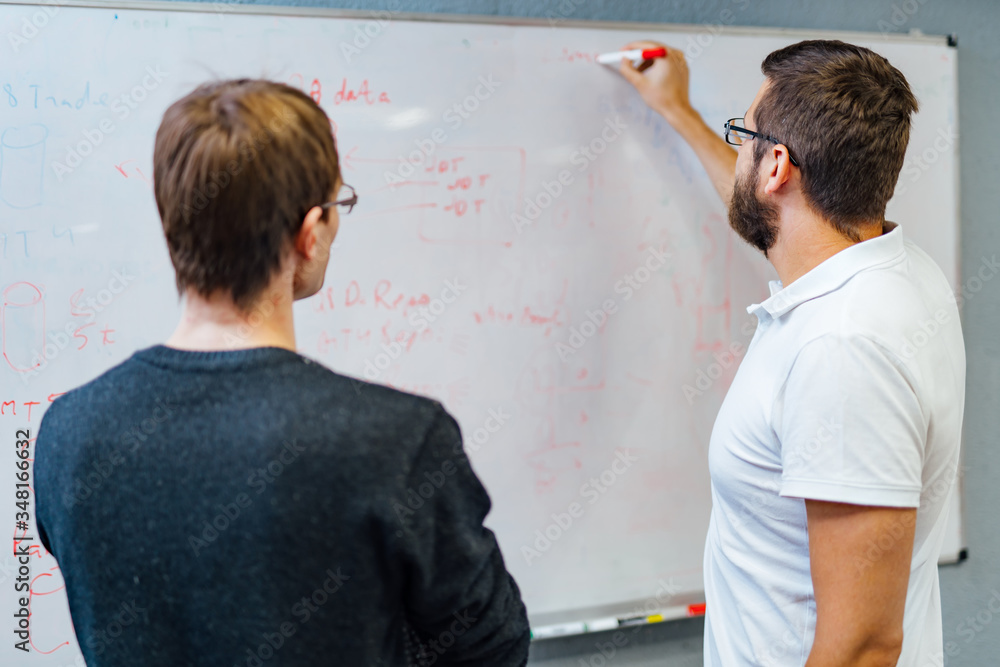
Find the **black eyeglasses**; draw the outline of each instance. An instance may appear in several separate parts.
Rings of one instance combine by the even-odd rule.
[[[346,207],[345,213],[349,214],[358,202],[358,195],[352,186],[343,183],[342,187],[346,188],[351,192],[349,197],[340,199],[322,204],[320,206],[324,211],[333,206],[341,206]]]
[[[741,118],[732,118],[727,121],[725,125],[725,140],[731,145],[740,146],[747,140],[753,138],[759,138],[777,144],[786,145],[782,142],[769,136],[753,131],[749,130],[742,126],[745,119]],[[799,167],[799,163],[791,154],[790,149],[788,150],[789,160],[793,166]]]

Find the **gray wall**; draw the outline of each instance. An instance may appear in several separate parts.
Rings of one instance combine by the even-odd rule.
[[[986,258],[1000,253],[1000,119],[1000,3],[993,0],[751,0],[749,6],[735,14],[740,25],[880,32],[887,23],[899,32],[916,28],[928,34],[957,34],[959,38],[961,205],[963,286]],[[945,642],[955,643],[945,664],[951,667],[981,667],[998,663],[1000,652],[1000,616],[990,609],[1000,610],[1000,532],[996,515],[1000,508],[1000,485],[992,475],[1000,473],[1000,451],[995,444],[1000,430],[1000,411],[995,404],[1000,388],[1000,281],[991,281],[965,302],[963,319],[969,364],[966,418],[965,483],[966,524],[969,559],[960,565],[941,568]],[[274,0],[269,4],[291,4],[368,10],[404,8],[408,11],[458,13],[546,18],[550,14],[563,15],[558,6],[577,5],[570,17],[574,19],[687,23],[718,23],[721,10],[736,4],[735,0],[420,0]],[[611,665],[701,665],[701,621],[689,621],[645,628],[605,663]],[[563,640],[549,640],[533,647],[533,663],[549,667],[605,664],[596,644],[607,642],[609,637],[596,635]],[[894,7],[901,26],[893,26]]]

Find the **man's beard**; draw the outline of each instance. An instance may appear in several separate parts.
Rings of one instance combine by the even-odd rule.
[[[777,224],[778,212],[776,205],[765,202],[758,196],[756,179],[760,162],[755,156],[751,169],[744,173],[736,175],[732,197],[728,211],[730,225],[739,236],[765,254],[777,242],[778,228]]]

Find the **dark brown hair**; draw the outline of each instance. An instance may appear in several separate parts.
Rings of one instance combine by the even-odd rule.
[[[860,240],[859,226],[883,221],[887,203],[894,191],[909,138],[911,114],[917,110],[917,102],[904,76],[883,57],[868,49],[838,41],[802,41],[773,52],[763,61],[761,70],[771,84],[760,99],[754,115],[757,131],[783,142],[801,166],[802,185],[807,201],[844,236],[855,241]],[[754,147],[755,155],[763,156],[770,147],[767,142],[758,141]]]
[[[248,312],[270,281],[309,209],[330,199],[339,177],[338,158],[329,118],[309,96],[284,84],[261,80],[242,79],[204,84],[167,108],[156,135],[154,154],[154,192],[176,276],[176,286],[181,295],[188,287],[207,297],[217,290],[227,291],[239,309]]]

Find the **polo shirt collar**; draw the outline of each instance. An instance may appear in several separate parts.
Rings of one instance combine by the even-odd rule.
[[[902,229],[895,223],[886,221],[883,225],[883,235],[852,245],[829,258],[796,280],[786,288],[777,280],[768,282],[771,296],[760,304],[753,304],[747,308],[748,313],[761,317],[765,314],[774,319],[779,318],[800,304],[838,289],[852,277],[863,270],[894,260],[904,253]]]

